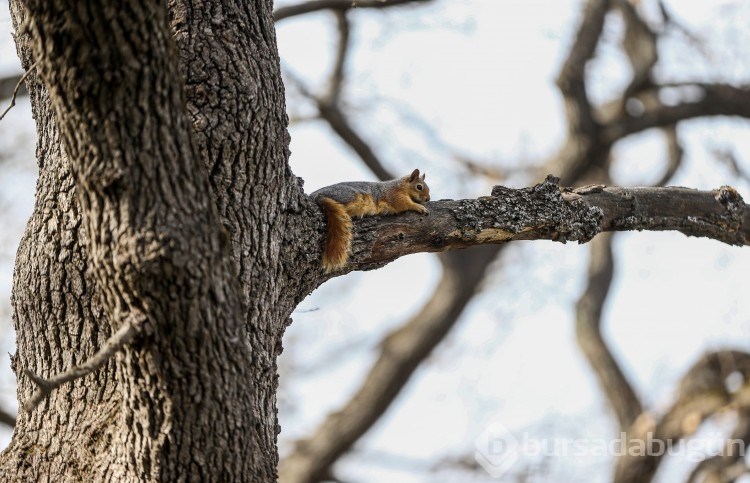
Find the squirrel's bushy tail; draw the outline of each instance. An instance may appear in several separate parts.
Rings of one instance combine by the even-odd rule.
[[[321,197],[318,201],[325,211],[327,222],[327,235],[325,247],[322,259],[322,264],[326,272],[341,268],[346,265],[352,240],[352,223],[350,215],[347,213],[343,205],[328,197]]]

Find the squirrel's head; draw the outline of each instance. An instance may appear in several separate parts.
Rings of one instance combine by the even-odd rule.
[[[416,202],[422,203],[430,200],[430,193],[429,188],[425,182],[425,174],[420,175],[419,169],[416,169],[407,177],[410,188],[410,194],[412,199]]]

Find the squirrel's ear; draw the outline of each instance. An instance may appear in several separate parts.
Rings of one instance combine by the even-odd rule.
[[[421,177],[421,180],[424,181],[426,176],[426,173],[423,173]]]
[[[419,169],[415,169],[411,174],[409,181],[414,181],[419,178],[420,172],[419,174]]]

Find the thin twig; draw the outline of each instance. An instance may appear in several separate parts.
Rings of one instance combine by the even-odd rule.
[[[25,368],[24,374],[31,379],[37,386],[37,390],[24,404],[24,409],[28,412],[32,411],[55,389],[66,383],[85,376],[102,367],[116,353],[132,340],[141,328],[141,318],[132,318],[127,321],[106,341],[101,349],[85,362],[58,374],[49,379],[44,379]]]
[[[21,77],[16,85],[11,98],[11,102],[9,106],[0,114],[0,120],[2,120],[5,116],[15,105],[16,99],[21,86],[30,73],[35,70],[41,60],[36,60],[29,68]]]

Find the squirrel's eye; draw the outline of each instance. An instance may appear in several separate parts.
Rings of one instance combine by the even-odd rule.
[[[416,187],[417,190],[419,191],[423,190],[423,186],[421,184],[417,184]]]

